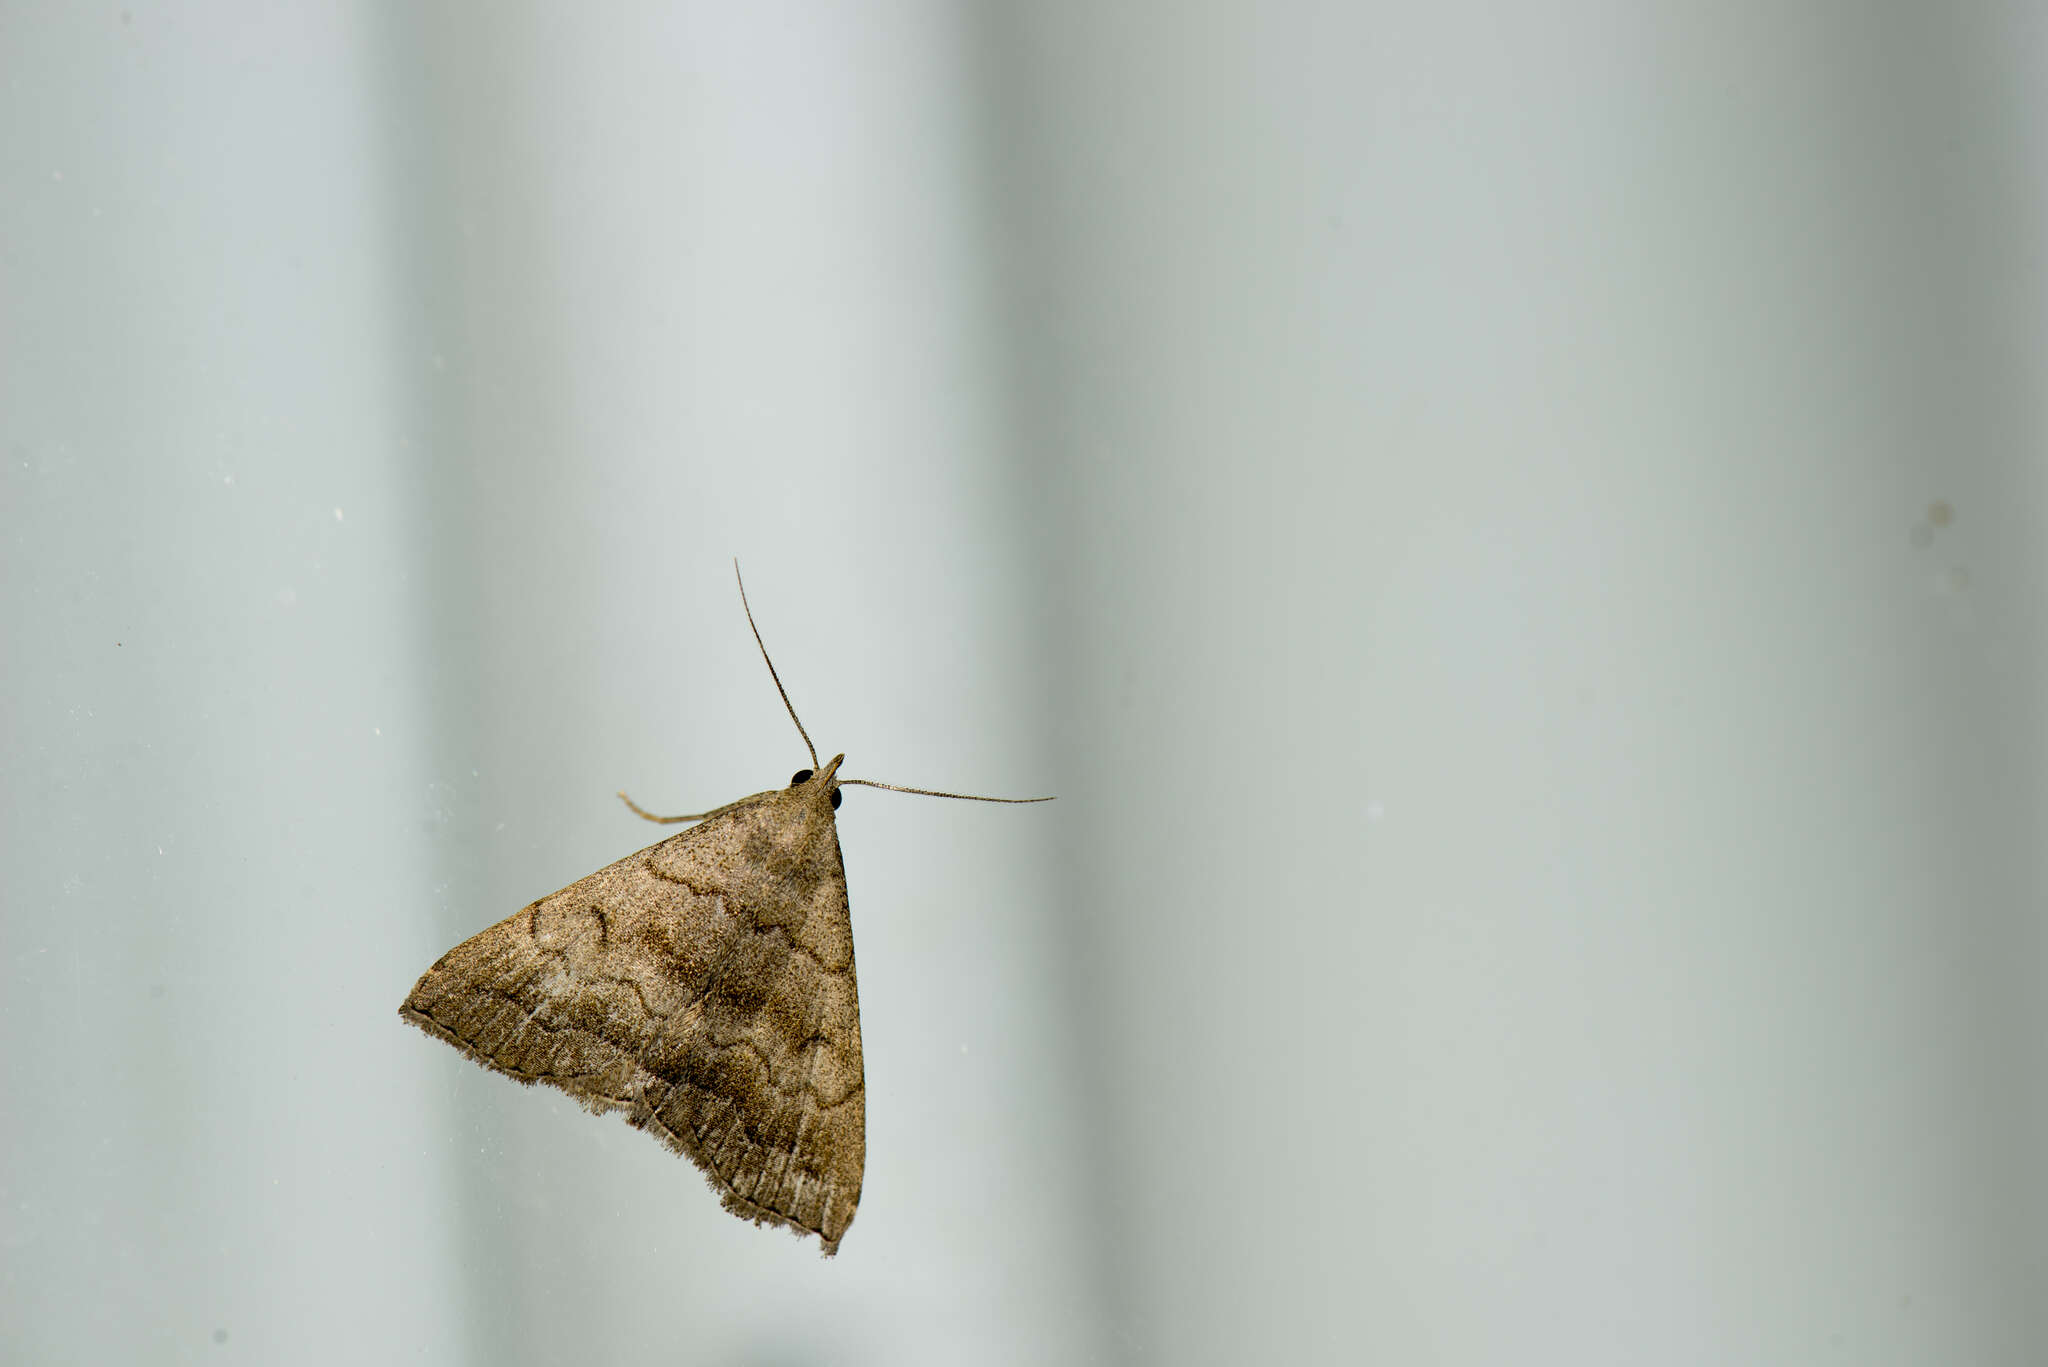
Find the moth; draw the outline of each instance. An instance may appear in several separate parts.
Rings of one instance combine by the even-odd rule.
[[[822,765],[754,624],[741,580],[742,607],[775,686],[812,759],[789,783],[696,815],[658,817],[618,794],[632,811],[651,822],[696,824],[541,899],[451,949],[422,975],[400,1008],[401,1018],[520,1083],[559,1087],[595,1113],[615,1112],[699,1166],[729,1211],[753,1221],[819,1237],[824,1255],[835,1254],[859,1206],[864,1168],[865,1093],[852,927],[835,815],[847,785],[989,802],[1047,802],[947,793],[839,776],[843,753]]]

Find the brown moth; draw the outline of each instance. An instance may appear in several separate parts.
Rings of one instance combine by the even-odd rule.
[[[865,1094],[852,933],[835,813],[847,784],[1003,803],[1050,800],[982,798],[837,777],[844,754],[821,766],[761,641],[741,586],[743,609],[784,703],[813,759],[789,784],[695,816],[655,817],[618,795],[648,821],[698,824],[573,883],[458,945],[425,972],[400,1008],[401,1018],[520,1083],[558,1086],[595,1113],[614,1111],[694,1162],[735,1215],[819,1237],[824,1255],[834,1254],[854,1217],[863,1181]]]

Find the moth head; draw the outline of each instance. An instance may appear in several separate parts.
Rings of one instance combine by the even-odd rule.
[[[821,772],[805,769],[799,770],[793,775],[789,786],[791,790],[804,789],[824,795],[822,800],[828,801],[831,808],[836,810],[841,802],[840,784],[836,780],[835,776],[845,757],[843,753],[834,757]]]

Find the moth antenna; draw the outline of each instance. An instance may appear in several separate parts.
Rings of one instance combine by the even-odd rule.
[[[858,785],[907,793],[953,799],[1012,804],[1036,803],[1054,800],[1053,796],[1026,798],[1011,798],[963,794],[896,785],[871,780],[841,779],[836,782],[841,786]]]
[[[675,824],[700,820],[712,813],[666,816],[655,815],[642,808],[622,791],[616,794],[633,812],[645,820],[658,824]]]
[[[817,751],[796,713],[782,684],[752,616],[745,592],[738,562],[735,556],[735,574],[748,622],[780,696],[787,710],[805,743],[815,770],[819,765]]]

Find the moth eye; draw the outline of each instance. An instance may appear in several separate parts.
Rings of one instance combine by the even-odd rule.
[[[830,804],[833,809],[837,810],[841,804],[842,794],[837,787],[830,793]]]
[[[796,772],[791,779],[790,787],[794,788],[809,780],[813,775],[814,771],[810,769],[803,769]]]

